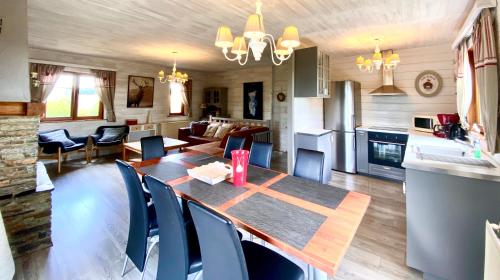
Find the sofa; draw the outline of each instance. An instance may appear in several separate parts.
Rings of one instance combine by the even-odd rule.
[[[260,133],[264,133],[269,132],[269,128],[261,126],[249,126],[234,124],[232,128],[222,137],[213,137],[203,136],[205,133],[210,123],[205,121],[201,122],[192,122],[189,127],[179,128],[178,131],[178,139],[189,143],[189,146],[199,145],[214,142],[220,141],[220,147],[224,148],[227,142],[228,136],[241,137],[245,137],[245,142],[244,149],[249,150],[253,141],[254,135]]]

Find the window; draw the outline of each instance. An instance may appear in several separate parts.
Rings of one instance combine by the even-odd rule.
[[[479,107],[479,96],[476,90],[476,83],[474,67],[473,50],[469,50],[466,57],[464,57],[464,81],[465,101],[465,105],[468,106],[467,113],[467,122],[470,128],[476,125],[483,131],[482,127],[480,123],[481,115],[481,111]]]
[[[169,116],[182,116],[186,115],[183,95],[185,94],[189,105],[191,104],[192,88],[192,83],[190,79],[183,85],[178,83],[174,83],[170,84],[170,105]]]
[[[95,87],[95,77],[87,74],[83,74],[64,72],[59,78],[47,99],[44,121],[66,121],[92,119],[103,119],[103,107]]]

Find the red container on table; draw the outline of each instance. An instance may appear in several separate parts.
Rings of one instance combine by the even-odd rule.
[[[249,155],[249,151],[245,150],[233,150],[231,153],[232,158],[233,176],[233,184],[236,186],[242,186],[246,184],[247,175],[247,171]]]

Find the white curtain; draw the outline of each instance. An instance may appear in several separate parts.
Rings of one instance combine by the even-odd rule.
[[[467,52],[467,47],[465,42],[462,42],[458,47],[456,51],[456,65],[455,70],[456,80],[457,102],[457,111],[460,117],[461,122],[464,127],[468,126],[467,125],[466,117],[470,105],[470,101],[467,105],[466,98],[464,72],[464,66],[467,60],[464,60],[468,57]]]
[[[95,76],[96,93],[97,93],[100,99],[103,104],[106,111],[107,121],[110,122],[116,122],[116,118],[114,110],[114,102],[116,83],[116,72],[111,71],[95,70],[91,70],[94,72]]]
[[[488,8],[482,11],[480,18],[474,27],[473,37],[474,47],[474,62],[477,90],[479,98],[479,107],[481,112],[480,117],[480,122],[484,129],[488,150],[493,153],[500,152],[499,136],[497,130],[498,116],[498,87],[497,62],[495,40],[495,32],[493,26],[493,19]]]

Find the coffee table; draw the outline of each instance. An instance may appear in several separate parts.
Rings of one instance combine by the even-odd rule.
[[[165,137],[164,139],[163,137],[164,147],[164,151],[166,152],[170,150],[179,149],[179,151],[182,151],[182,148],[186,147],[190,144],[187,142],[176,139]],[[129,157],[130,153],[135,153],[141,155],[142,153],[141,145],[140,141],[138,141],[134,142],[124,143],[123,148],[123,156],[124,160],[129,160]]]

